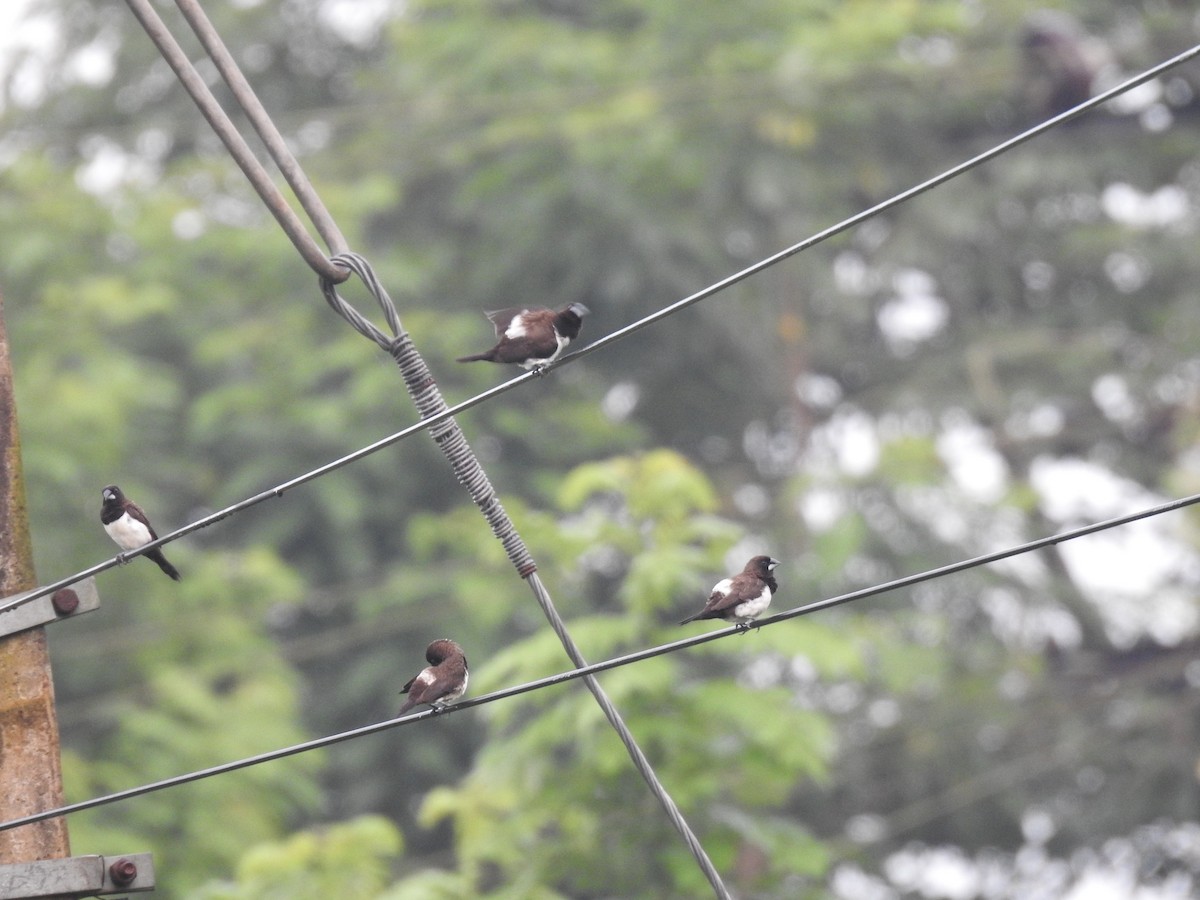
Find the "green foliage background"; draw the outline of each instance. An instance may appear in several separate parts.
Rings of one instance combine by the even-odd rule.
[[[780,557],[781,609],[1196,490],[1200,307],[1197,303],[1198,75],[1194,65],[851,232],[460,418],[585,653],[593,659],[672,639],[710,585],[757,551]],[[492,385],[508,373],[451,361],[491,337],[479,309],[586,302],[585,341],[647,314],[986,148],[1054,111],[1048,99],[1082,61],[1104,76],[1141,69],[1200,39],[1186,3],[1062,2],[1054,13],[1025,2],[493,0],[350,4],[325,0],[248,1],[208,10],[356,250],[370,258],[451,403]],[[1192,514],[1177,514],[1126,540],[1056,549],[602,675],[602,681],[739,897],[935,896],[947,865],[1020,898],[1034,886],[1062,895],[1098,874],[1144,887],[1200,882],[1200,860],[1182,848],[1197,825],[1197,568]],[[121,2],[44,0],[18,32],[55,38],[14,58],[6,76],[0,158],[0,279],[14,355],[27,484],[40,577],[59,578],[114,552],[96,521],[100,486],[116,480],[165,530],[338,457],[416,420],[393,364],[326,309],[316,283],[198,117]],[[104,574],[101,612],[52,629],[68,795],[73,801],[388,717],[430,639],[453,635],[471,659],[473,693],[566,669],[561,649],[432,443],[420,435],[169,547],[186,579],[176,586],[141,562]],[[693,897],[706,886],[584,689],[575,683],[70,818],[75,853],[154,850],[162,898]],[[1035,53],[1031,24],[1057,37]]]

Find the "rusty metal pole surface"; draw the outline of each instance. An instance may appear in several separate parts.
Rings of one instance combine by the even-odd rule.
[[[0,639],[0,821],[59,806],[64,803],[58,730],[50,662],[44,629],[39,627]],[[0,597],[36,587],[20,462],[20,452],[7,333],[3,322],[3,298],[0,294]],[[0,863],[6,864],[70,856],[66,819],[59,817],[0,833]]]

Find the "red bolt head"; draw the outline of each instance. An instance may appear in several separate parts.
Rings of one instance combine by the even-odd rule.
[[[120,858],[109,866],[109,875],[115,885],[119,887],[129,886],[137,877],[138,872],[136,864],[132,860],[125,858]]]
[[[51,598],[51,602],[55,612],[59,615],[67,615],[74,612],[78,608],[80,601],[77,594],[73,589],[65,588],[54,593]]]

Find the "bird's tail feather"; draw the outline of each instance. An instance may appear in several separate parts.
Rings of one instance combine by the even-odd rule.
[[[181,576],[177,569],[169,562],[161,552],[155,552],[146,554],[148,558],[154,561],[162,571],[175,581],[181,581]]]
[[[492,359],[491,351],[457,358],[456,361],[461,363],[477,361],[491,361]]]

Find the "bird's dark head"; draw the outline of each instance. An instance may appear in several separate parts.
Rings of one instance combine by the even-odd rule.
[[[566,307],[562,312],[570,312],[581,319],[590,313],[590,309],[580,302],[573,302]]]
[[[752,558],[746,566],[746,570],[756,573],[761,577],[766,577],[780,564],[778,560],[766,555],[761,555]]]
[[[455,641],[448,639],[441,639],[433,641],[426,649],[426,659],[432,665],[437,665],[453,657],[465,657],[462,649]]]
[[[104,487],[102,491],[102,498],[104,502],[122,502],[124,498],[121,489],[115,484]]]

